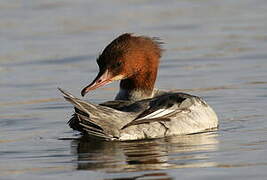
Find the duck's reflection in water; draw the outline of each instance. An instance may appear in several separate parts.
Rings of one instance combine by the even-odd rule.
[[[77,169],[88,170],[99,170],[112,173],[121,172],[130,172],[150,170],[158,170],[178,168],[197,167],[209,167],[217,165],[209,156],[211,151],[216,151],[218,146],[217,135],[214,131],[210,133],[206,133],[182,136],[176,136],[167,138],[150,140],[123,142],[106,142],[94,140],[88,140],[88,138],[81,138],[81,139],[72,141],[72,152],[77,155]],[[152,173],[151,176],[161,176],[156,179],[161,178],[163,179],[170,179],[165,173]],[[144,174],[144,178],[150,174]],[[135,179],[138,177],[134,177],[131,179]]]
[[[142,180],[146,179],[149,180],[147,179],[152,180],[152,179],[161,180],[173,180],[173,178],[169,177],[168,177],[167,173],[163,173],[165,172],[161,173],[146,173],[141,175],[130,177],[114,178],[110,179],[108,178],[104,180],[135,180],[144,179]]]

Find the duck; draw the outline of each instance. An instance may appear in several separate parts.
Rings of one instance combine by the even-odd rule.
[[[64,98],[74,106],[74,113],[72,117],[68,122],[69,126],[74,130],[76,130],[89,137],[109,141],[123,141],[162,138],[170,136],[185,135],[213,131],[218,128],[218,118],[214,110],[200,97],[181,92],[161,90],[154,88],[160,60],[163,51],[162,46],[163,43],[157,38],[144,36],[140,36],[130,33],[124,33],[116,38],[106,46],[96,60],[99,67],[99,72],[93,81],[81,90],[81,94],[83,97],[89,92],[103,86],[116,81],[120,81],[119,86],[119,91],[114,100],[109,101],[97,104],[78,98],[63,89],[59,88]]]

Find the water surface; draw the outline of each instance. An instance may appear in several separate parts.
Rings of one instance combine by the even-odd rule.
[[[0,95],[0,179],[110,179],[234,179],[262,179],[266,178],[267,158],[267,51],[267,2],[263,0],[221,0],[209,0],[151,1],[135,1],[131,0],[119,1],[89,1],[85,0],[69,1],[17,1],[0,1]],[[73,111],[71,106],[64,101],[57,89],[59,86],[79,96],[81,88],[94,78],[98,70],[95,60],[105,45],[117,36],[125,32],[161,37],[166,50],[162,58],[157,85],[161,89],[176,89],[203,97],[217,112],[220,122],[219,130],[214,132],[153,140],[126,142],[121,143],[90,141],[79,136],[68,127],[66,123]],[[118,90],[118,84],[114,83],[91,93],[86,97],[96,103],[112,99]]]

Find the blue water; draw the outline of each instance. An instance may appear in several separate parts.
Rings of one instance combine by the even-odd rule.
[[[5,1],[1,0],[0,5],[0,127],[0,179],[93,179],[209,179],[265,179],[267,174],[267,79],[267,1],[263,0],[202,0],[150,1],[117,0],[105,1],[72,0],[59,1],[51,0],[43,1],[33,0],[23,1],[15,0]],[[64,101],[57,89],[59,86],[78,96],[81,89],[94,78],[98,70],[95,60],[103,48],[113,39],[124,32],[133,32],[137,34],[159,37],[165,42],[157,84],[158,89],[176,89],[203,97],[215,110],[219,116],[220,126],[218,131],[209,133],[175,137],[155,140],[118,143],[108,142],[93,142],[80,138],[79,134],[71,130],[66,123],[73,113],[72,107]],[[118,83],[114,83],[89,94],[86,98],[97,103],[113,99],[118,89]]]

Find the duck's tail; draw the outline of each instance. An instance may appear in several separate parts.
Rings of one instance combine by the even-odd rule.
[[[119,131],[126,123],[127,125],[127,120],[125,120],[128,115],[124,112],[120,111],[107,107],[99,105],[94,104],[77,98],[76,97],[60,88],[58,88],[61,93],[63,93],[63,97],[69,102],[74,105],[75,112],[72,118],[68,121],[69,126],[73,129],[97,138],[102,138],[106,140],[114,140],[119,139],[120,134]]]

